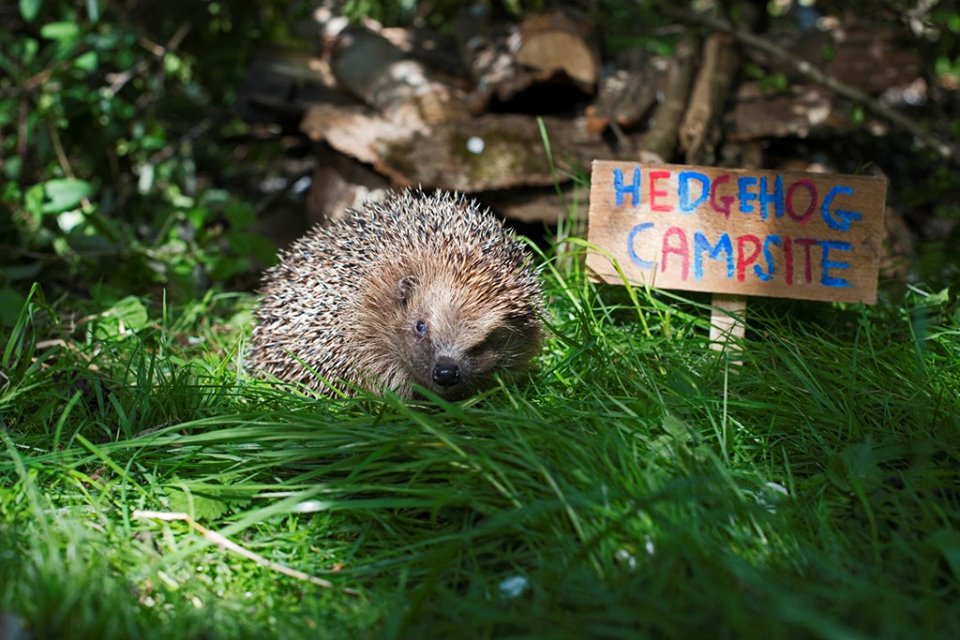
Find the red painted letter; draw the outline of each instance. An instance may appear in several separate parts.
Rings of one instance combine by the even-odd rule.
[[[785,276],[785,281],[787,285],[793,285],[793,261],[792,240],[789,236],[784,239],[784,244],[783,248],[784,252]]]
[[[664,212],[668,212],[672,210],[671,206],[667,204],[658,204],[656,199],[666,196],[668,192],[665,190],[656,190],[656,181],[660,179],[671,177],[671,172],[667,171],[651,171],[649,174],[649,191],[650,207],[652,211]]]
[[[761,246],[761,241],[756,235],[750,234],[747,234],[737,237],[737,253],[736,276],[738,281],[743,282],[745,279],[745,272],[747,267],[755,262],[760,254]],[[745,246],[748,242],[753,244],[752,250],[748,256],[745,256]]]
[[[816,208],[818,201],[818,196],[816,187],[813,182],[807,179],[802,179],[790,185],[786,193],[786,207],[788,215],[797,222],[805,223]],[[793,201],[795,189],[802,186],[807,189],[810,198],[807,208],[803,213],[798,215],[795,210]]]
[[[667,256],[672,253],[680,256],[681,262],[681,274],[682,280],[686,280],[688,276],[690,256],[688,242],[684,231],[681,227],[671,226],[665,233],[662,239],[662,249],[661,272],[665,271],[667,267]],[[670,237],[677,237],[677,242],[675,246],[671,244]]]
[[[808,283],[812,282],[811,247],[819,244],[818,240],[811,238],[796,238],[795,241],[796,244],[803,247],[805,255],[804,260],[804,273],[805,281]]]
[[[728,174],[721,174],[712,181],[710,192],[710,204],[714,211],[721,213],[728,219],[730,215],[731,205],[735,198],[730,195],[721,196],[719,199],[720,204],[718,206],[717,193],[717,189],[721,184],[729,182],[730,178]]]

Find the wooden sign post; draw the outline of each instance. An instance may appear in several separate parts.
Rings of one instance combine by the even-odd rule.
[[[588,242],[613,255],[629,282],[659,288],[710,292],[714,294],[711,340],[715,347],[730,337],[744,335],[746,295],[753,295],[874,304],[876,297],[887,181],[882,177],[724,169],[682,165],[657,165],[595,160],[592,165]],[[590,250],[586,263],[595,278],[611,283],[623,284],[609,257]]]

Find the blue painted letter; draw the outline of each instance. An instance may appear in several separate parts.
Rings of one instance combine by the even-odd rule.
[[[650,228],[654,227],[654,223],[650,222],[646,222],[635,225],[628,234],[627,242],[628,254],[634,264],[643,269],[652,269],[655,265],[654,261],[645,260],[639,257],[635,250],[634,242],[637,234]]]
[[[768,204],[773,203],[775,208],[776,218],[782,218],[784,214],[783,176],[777,175],[775,180],[773,193],[767,193],[767,177],[760,177],[759,194],[759,203],[761,218],[765,220],[768,218],[767,208]]]
[[[703,276],[703,252],[708,251],[710,259],[719,259],[721,250],[726,252],[727,272],[727,277],[732,279],[734,272],[733,251],[731,239],[727,233],[721,234],[716,245],[712,247],[703,232],[697,231],[694,236],[694,276],[695,280],[701,280]]]
[[[753,206],[750,201],[758,199],[758,195],[747,191],[749,187],[756,185],[758,178],[751,176],[743,176],[737,179],[738,189],[738,198],[740,202],[740,211],[743,213],[753,213]]]
[[[640,169],[635,167],[633,171],[633,182],[629,185],[624,185],[624,175],[620,168],[613,168],[614,178],[614,185],[616,200],[616,205],[619,207],[623,206],[625,192],[629,192],[632,196],[631,207],[638,207],[640,199]]]
[[[760,280],[765,281],[771,280],[775,272],[775,267],[773,257],[770,248],[770,244],[780,247],[782,244],[781,238],[775,234],[770,234],[765,239],[763,243],[763,255],[767,265],[767,270],[765,273],[759,265],[754,265],[754,271],[756,275]]]
[[[833,249],[840,251],[851,251],[851,244],[846,242],[822,240],[820,244],[822,248],[821,269],[821,284],[830,287],[847,287],[852,285],[844,278],[830,276],[829,269],[848,269],[850,265],[848,262],[830,260],[829,251]]]
[[[692,171],[681,171],[678,175],[678,205],[681,213],[690,213],[706,201],[709,195],[709,178],[703,173]],[[690,199],[690,189],[689,184],[690,178],[699,181],[701,185],[701,192],[697,199],[691,202]]]
[[[824,220],[829,227],[834,230],[845,231],[849,230],[852,222],[861,219],[862,215],[861,212],[838,209],[834,212],[838,218],[834,218],[829,208],[835,196],[840,195],[853,195],[853,190],[850,186],[838,185],[832,188],[825,197],[821,207],[821,213]]]

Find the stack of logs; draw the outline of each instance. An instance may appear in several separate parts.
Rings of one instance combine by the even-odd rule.
[[[317,159],[308,199],[310,222],[333,218],[377,190],[408,185],[455,190],[472,195],[509,219],[552,223],[571,209],[586,212],[585,180],[593,159],[622,159],[773,168],[763,158],[764,145],[772,139],[845,134],[852,127],[854,105],[755,52],[742,49],[730,34],[712,33],[702,40],[688,28],[668,58],[638,48],[603,61],[603,42],[587,16],[567,11],[533,15],[518,23],[494,19],[484,5],[464,8],[454,22],[453,35],[442,35],[424,28],[386,28],[370,20],[355,25],[323,8],[316,10],[306,35],[318,45],[316,55],[275,51],[258,56],[241,91],[241,110],[253,120],[292,119],[313,142]],[[793,41],[779,43],[800,59],[868,93],[896,102],[924,90],[919,56],[899,44],[893,29],[822,17],[817,26],[791,26]],[[811,165],[798,161],[784,168],[807,170]],[[880,120],[866,122],[876,130],[884,126]]]

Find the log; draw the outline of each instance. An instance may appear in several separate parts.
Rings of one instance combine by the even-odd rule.
[[[799,59],[805,61],[820,69],[827,75],[843,83],[857,88],[869,94],[877,95],[892,88],[907,87],[923,75],[923,58],[915,49],[907,46],[903,41],[903,34],[896,29],[888,26],[867,23],[848,15],[842,19],[830,18],[835,23],[829,31],[809,30],[788,50]],[[791,66],[775,59],[765,61],[772,68],[799,78]],[[824,54],[830,50],[830,57]]]
[[[466,119],[469,115],[464,105],[463,92],[438,80],[425,65],[407,56],[383,36],[366,27],[354,25],[345,28],[337,34],[331,67],[339,83],[350,92],[394,122],[414,125],[418,123],[433,123]]]
[[[792,86],[784,93],[769,95],[761,91],[755,83],[748,83],[741,86],[737,93],[735,105],[725,114],[726,142],[743,142],[762,139],[835,135],[849,131],[852,126],[848,107],[838,105],[829,91],[815,85]]]
[[[519,38],[520,44],[516,52],[516,61],[522,66],[533,71],[535,78],[540,82],[568,79],[577,88],[589,95],[595,93],[600,73],[599,56],[590,24],[583,16],[577,20],[564,13],[556,11],[529,17],[520,25]]]
[[[494,22],[488,9],[482,5],[476,4],[467,7],[459,12],[454,21],[454,34],[462,66],[467,70],[475,86],[468,96],[468,107],[473,114],[478,115],[486,111],[494,96],[501,102],[507,102],[516,94],[533,84],[533,77],[519,68],[510,50],[509,42],[516,31],[514,27]]]
[[[425,27],[410,28],[392,27],[386,27],[378,31],[382,36],[403,53],[405,57],[416,60],[429,69],[439,77],[450,78],[464,78],[466,73],[458,57],[452,56],[451,52],[456,50],[457,45],[452,35],[444,34]]]
[[[656,104],[658,93],[662,87],[665,73],[668,63],[660,58],[641,54],[633,58],[629,64],[604,75],[601,80],[596,100],[585,108],[589,131],[600,134],[612,124],[623,129],[628,129],[639,125]]]
[[[313,146],[316,163],[306,201],[307,220],[310,224],[325,223],[345,217],[347,208],[355,208],[369,198],[383,195],[389,187],[389,182],[366,165],[333,149],[328,145],[320,143]]]
[[[652,161],[668,161],[672,159],[677,144],[678,130],[686,107],[695,68],[699,60],[699,41],[695,36],[687,35],[678,42],[667,77],[663,100],[658,104],[653,116],[651,129],[643,139],[643,150]]]
[[[494,212],[508,219],[526,223],[535,223],[539,222],[552,225],[556,223],[571,211],[578,211],[585,219],[588,206],[588,190],[575,188],[565,184],[558,192],[557,187],[526,188],[502,190],[477,194],[478,199],[492,208]]]
[[[412,185],[461,191],[469,193],[526,186],[549,186],[570,180],[571,176],[588,168],[593,158],[610,156],[610,150],[602,139],[587,132],[585,118],[542,117],[553,153],[553,165],[548,160],[537,119],[515,114],[489,114],[464,122],[447,122],[429,126],[406,126],[373,113],[362,107],[338,107],[330,105],[315,105],[308,110],[300,129],[313,140],[326,142],[337,150],[372,166],[395,186]]]
[[[719,126],[724,107],[738,69],[740,58],[734,37],[721,33],[714,33],[707,38],[703,48],[703,59],[692,90],[688,107],[678,132],[680,148],[685,152],[685,161],[689,164],[713,164],[716,156],[716,145],[720,141],[722,133]]]
[[[353,102],[352,98],[340,90],[327,61],[302,52],[277,49],[258,52],[251,63],[238,91],[237,104],[238,113],[248,122],[274,122],[278,119],[299,121],[308,105],[320,102],[343,104]]]
[[[558,13],[533,16],[519,26],[500,23],[493,20],[488,9],[481,5],[471,5],[460,12],[454,20],[454,32],[462,65],[470,75],[475,87],[467,99],[471,113],[478,114],[487,111],[492,101],[509,104],[521,95],[535,94],[528,100],[536,106],[538,90],[543,89],[543,107],[536,110],[555,112],[566,105],[556,103],[557,92],[547,93],[546,87],[570,87],[570,96],[562,100],[572,107],[581,96],[594,94],[599,76],[599,57],[589,29]]]

